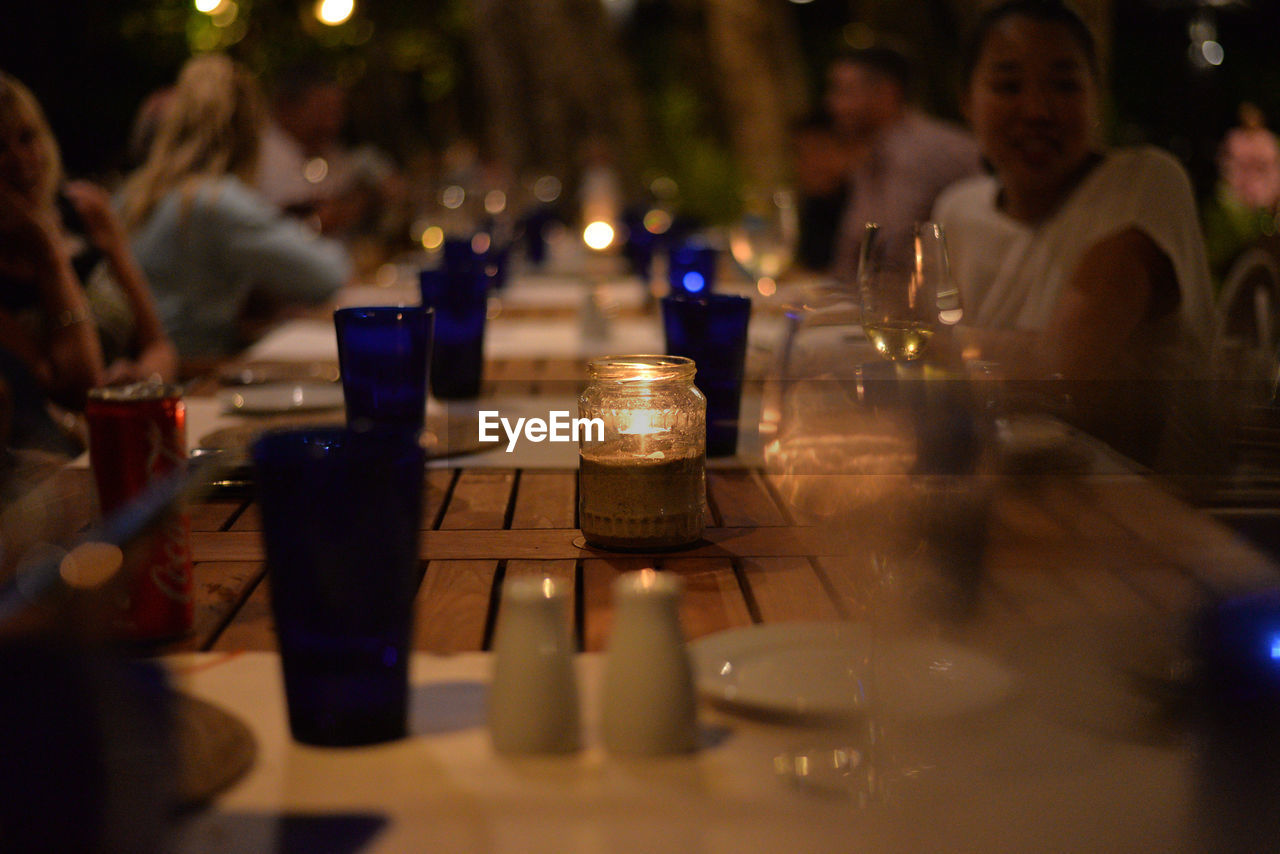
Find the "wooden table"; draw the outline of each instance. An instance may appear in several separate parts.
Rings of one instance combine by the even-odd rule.
[[[690,640],[721,629],[755,623],[858,618],[865,565],[832,547],[828,533],[794,524],[776,490],[758,467],[708,469],[708,523],[704,542],[693,548],[661,555],[626,555],[584,548],[576,523],[576,470],[472,468],[462,456],[456,468],[428,471],[421,540],[423,579],[418,593],[415,647],[430,652],[487,650],[504,579],[527,574],[556,576],[574,585],[576,634],[582,651],[604,649],[611,620],[610,583],[622,571],[650,566],[677,573],[684,579],[683,625]],[[997,651],[1039,627],[1109,616],[1166,619],[1187,614],[1214,596],[1280,583],[1280,569],[1240,537],[1121,462],[1092,469],[1110,473],[989,477],[981,486],[991,494],[989,537],[972,614],[950,630]],[[197,608],[195,631],[179,647],[203,650],[274,650],[257,509],[246,500],[210,500],[192,508]],[[585,358],[492,358],[486,366],[486,400],[501,401],[501,395],[574,396],[585,380]],[[1088,437],[1074,434],[1085,455],[1099,458],[1107,453]]]
[[[417,600],[415,648],[439,653],[488,649],[501,585],[507,577],[551,575],[573,584],[579,645],[585,652],[604,649],[611,619],[610,583],[620,572],[651,566],[680,575],[686,586],[682,617],[689,638],[744,624],[857,617],[863,568],[840,552],[823,530],[793,524],[766,477],[753,468],[713,468],[708,471],[709,525],[703,542],[683,551],[650,555],[617,554],[585,547],[575,524],[576,472],[565,470],[451,469],[428,471],[421,543],[424,573]],[[1214,597],[1280,582],[1276,565],[1225,527],[1138,475],[1085,476],[991,478],[990,530],[973,615],[955,627],[957,633],[997,646],[1035,628],[1105,616],[1176,617]],[[218,499],[191,507],[197,609],[194,633],[178,647],[203,650],[274,650],[257,509],[250,501]]]
[[[795,748],[796,729],[703,709],[705,722],[729,740],[683,761],[636,766],[605,756],[597,744],[567,761],[523,764],[504,761],[488,748],[481,715],[459,730],[424,728],[399,744],[363,751],[317,751],[288,741],[275,659],[251,655],[202,657],[192,686],[253,722],[264,753],[249,779],[195,819],[189,850],[265,850],[262,835],[284,817],[386,813],[390,822],[381,850],[567,851],[811,851],[990,850],[1074,850],[1221,850],[1196,844],[1196,756],[1187,741],[1154,742],[1146,724],[1127,731],[1133,691],[1094,643],[1116,624],[1177,631],[1186,617],[1214,598],[1280,584],[1280,567],[1209,515],[1182,502],[1150,478],[1113,465],[1084,473],[991,476],[964,486],[989,499],[987,535],[971,607],[944,628],[954,639],[1007,665],[1018,677],[1018,696],[982,717],[949,722],[942,768],[919,797],[902,809],[857,811],[838,799],[806,797],[776,783],[769,764],[776,751]],[[427,470],[414,647],[443,655],[418,659],[444,688],[482,687],[491,637],[504,580],[521,575],[553,575],[572,584],[577,644],[587,653],[606,649],[612,618],[611,584],[620,572],[651,566],[679,575],[686,585],[681,617],[689,640],[737,626],[862,617],[867,563],[847,548],[859,535],[795,524],[769,476],[751,464],[708,469],[708,527],[703,541],[688,550],[652,555],[617,554],[585,548],[576,525],[576,471],[567,469],[468,467],[462,457],[454,467]],[[191,505],[196,611],[193,633],[164,651],[274,651],[258,511],[248,498],[214,498]],[[561,392],[581,381],[581,361],[547,359],[493,363],[489,379],[528,393]],[[88,471],[64,471],[80,496],[89,494]],[[600,658],[586,654],[578,662],[588,676],[599,672]]]

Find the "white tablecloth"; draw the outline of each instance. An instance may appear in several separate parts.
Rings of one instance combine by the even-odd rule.
[[[414,656],[411,737],[393,744],[353,749],[319,749],[293,744],[288,737],[276,656],[249,653],[227,657],[206,654],[175,659],[180,687],[218,704],[247,721],[258,740],[258,760],[248,776],[187,824],[181,851],[268,852],[282,833],[282,814],[336,844],[343,832],[370,837],[362,846],[325,848],[366,852],[420,851],[497,854],[606,854],[800,852],[1173,852],[1198,850],[1193,843],[1190,749],[1140,745],[1057,713],[1029,692],[997,707],[897,737],[917,770],[890,801],[860,808],[852,799],[800,792],[772,772],[775,754],[833,736],[809,729],[750,721],[703,708],[704,747],[694,756],[651,759],[617,758],[601,750],[595,729],[602,658],[591,654],[578,657],[586,749],[569,757],[504,758],[492,752],[483,720],[490,662],[488,655]]]

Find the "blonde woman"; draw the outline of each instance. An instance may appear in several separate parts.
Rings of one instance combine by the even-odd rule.
[[[318,237],[280,213],[252,189],[264,112],[258,88],[247,70],[224,55],[211,54],[194,57],[183,67],[147,158],[122,189],[121,208],[137,256],[154,289],[160,314],[184,359],[208,360],[235,354],[247,343],[244,332],[250,295],[263,296],[283,304],[317,304],[329,298],[350,276],[350,263],[342,245]]]
[[[159,321],[146,282],[130,250],[126,234],[103,189],[83,181],[64,183],[58,147],[36,98],[21,82],[0,72],[0,348],[5,349],[6,374],[22,373],[27,376],[9,381],[39,387],[55,401],[77,407],[89,388],[105,384],[155,377],[172,381],[176,370],[176,355]]]

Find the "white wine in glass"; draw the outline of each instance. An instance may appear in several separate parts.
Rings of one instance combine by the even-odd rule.
[[[729,245],[732,256],[737,263],[757,285],[766,278],[774,281],[792,265],[799,233],[798,218],[794,197],[790,191],[780,189],[767,193],[748,193],[745,198],[743,214],[729,230]]]
[[[921,356],[940,324],[953,325],[963,317],[959,297],[951,279],[944,235],[940,225],[926,222],[916,224],[910,245],[896,246],[886,240],[879,226],[873,223],[866,224],[859,265],[858,281],[863,331],[882,357],[895,361],[913,361]]]

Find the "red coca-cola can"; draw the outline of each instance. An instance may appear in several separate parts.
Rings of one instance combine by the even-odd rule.
[[[187,463],[185,408],[179,388],[154,383],[91,390],[85,410],[89,431],[89,453],[103,515],[107,515],[129,502],[149,485],[183,469]],[[193,614],[190,520],[184,509],[174,508],[152,530],[145,540],[126,550],[130,582],[121,615],[120,632],[130,639],[145,641],[172,639],[190,630]]]

